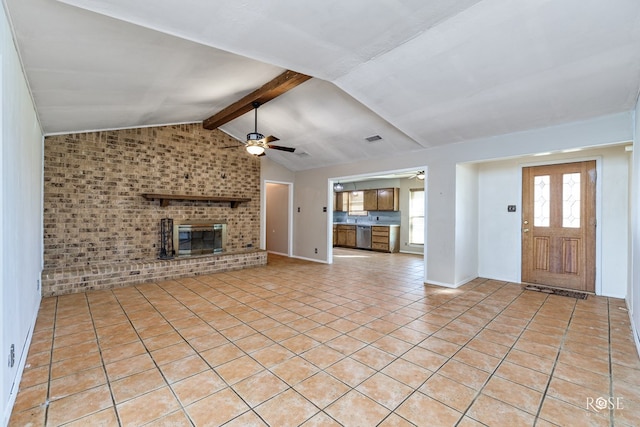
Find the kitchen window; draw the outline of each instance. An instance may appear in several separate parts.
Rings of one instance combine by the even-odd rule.
[[[368,215],[368,212],[364,210],[364,191],[350,191],[349,194],[349,208],[348,215],[360,216],[364,216]]]
[[[424,189],[410,189],[409,221],[409,238],[410,244],[419,245],[424,245],[424,209],[425,205],[424,194]]]

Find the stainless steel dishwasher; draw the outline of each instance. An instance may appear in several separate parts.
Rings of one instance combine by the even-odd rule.
[[[356,240],[356,244],[357,248],[371,249],[371,226],[359,225],[357,227]]]

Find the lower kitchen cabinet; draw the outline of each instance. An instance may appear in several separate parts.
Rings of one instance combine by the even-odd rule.
[[[334,246],[356,247],[356,225],[344,225],[340,224],[335,226],[334,242]]]
[[[399,251],[399,226],[395,225],[389,226],[372,226],[372,244],[371,248],[374,250],[394,253]]]

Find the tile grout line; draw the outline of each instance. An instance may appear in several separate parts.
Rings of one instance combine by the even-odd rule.
[[[55,334],[58,315],[59,297],[55,296],[55,306],[53,318],[52,333],[49,364],[48,375],[47,391],[45,403],[45,410],[44,425],[46,426],[48,422],[51,393],[52,372],[53,368],[53,359],[55,340]]]
[[[468,343],[479,335],[485,329],[486,325],[496,318],[506,310],[522,293],[519,294],[519,295],[513,298],[510,303],[497,313],[477,332],[463,345],[457,350],[448,358],[446,362],[439,366],[437,370],[432,372],[427,379],[424,380],[419,386],[415,387],[414,391],[399,403],[391,413],[395,413],[395,411],[415,393],[419,392],[419,388],[423,387],[426,382],[428,382],[431,377],[436,374],[441,367],[449,361],[453,359],[454,356],[465,348]],[[511,282],[504,282],[501,286],[485,296],[481,299],[477,301],[474,305],[469,307],[464,311],[444,324],[436,331],[429,335],[429,337],[433,336],[439,331],[443,329],[448,325],[476,306],[481,302],[488,298],[509,284]],[[476,393],[476,395],[465,411],[462,414],[456,425],[458,425],[466,415],[466,413],[476,399],[479,394],[484,386],[484,384]],[[450,299],[431,310],[428,312],[434,311],[439,308],[461,296],[461,294]],[[396,360],[401,358],[405,354],[415,348],[420,346],[416,343],[412,348],[406,351],[399,356],[398,355]],[[450,406],[443,402],[442,403],[446,406],[456,411],[457,412],[461,412],[456,409]],[[473,368],[478,369],[474,367],[463,362],[459,362],[464,364]],[[486,383],[492,377],[493,373],[492,373],[485,382]],[[503,361],[506,356],[506,353],[503,357]],[[497,370],[500,364],[493,371]],[[486,279],[483,283],[490,280]],[[459,381],[451,380],[457,383]],[[479,283],[476,287],[481,285]],[[521,334],[524,333],[524,328],[523,331]],[[443,339],[448,342],[450,341]],[[412,362],[408,361],[410,363],[414,363]],[[454,343],[452,344],[458,345]],[[389,414],[387,417],[391,415]]]
[[[150,350],[145,343],[138,330],[133,323],[126,309],[122,304],[119,297],[114,294],[114,297],[126,317],[129,324],[133,329],[141,344],[144,348],[149,356],[158,372],[163,379],[166,385],[180,406],[180,408],[192,425],[195,425],[182,403],[174,391],[164,373],[157,362],[153,357]],[[179,335],[179,333],[156,307],[138,287],[134,285],[132,288],[136,290],[154,309]],[[142,396],[147,395],[158,389],[154,389],[131,398],[126,401],[129,401]],[[120,416],[115,403],[115,397],[112,392],[112,397],[114,400],[114,409],[118,418],[118,420],[121,424]],[[156,421],[169,414],[164,414],[159,418],[149,421],[151,422]],[[116,381],[138,374],[137,372],[126,377],[120,378]],[[106,379],[110,382],[108,375]],[[106,371],[106,365],[103,364]]]
[[[118,422],[118,426],[122,426],[122,422],[116,404],[110,379],[107,372],[105,362],[103,358],[103,350],[100,344],[99,336],[97,332],[97,329],[92,309],[91,304],[88,297],[86,291],[84,294],[87,306],[93,327],[93,331],[96,337],[97,348],[100,355],[101,365],[102,370],[105,376],[107,386],[108,386],[110,396],[117,422]],[[112,294],[114,292],[108,291]]]
[[[540,414],[546,400],[549,387],[553,379],[553,375],[557,366],[564,343],[573,319],[578,302],[578,300],[576,300],[571,311],[571,315],[568,322],[564,332],[561,340],[558,346],[558,350],[551,370],[549,374],[549,378],[546,385],[540,402],[538,408],[535,418],[534,425],[536,425],[540,419]],[[547,421],[546,419],[542,418],[542,420]]]
[[[320,369],[319,371],[314,374],[310,377],[308,378],[311,378],[316,375],[317,375],[321,372],[323,372],[328,375],[329,375],[333,378],[335,378],[334,376],[327,372],[326,373],[326,369],[334,365],[347,358],[350,358],[351,355],[347,355],[345,354],[341,359],[335,362],[324,368],[321,368],[311,362],[308,362]],[[335,420],[332,416],[325,411],[326,408],[319,408],[315,403],[310,401],[303,395],[301,395],[304,399],[319,409],[319,411],[327,416],[332,419]],[[354,387],[353,387],[348,384],[344,383],[343,381],[338,378],[335,379],[337,380],[344,384],[350,389],[346,394],[350,392],[351,391],[355,391],[359,393],[361,393],[355,388],[358,386]],[[344,332],[335,330],[341,334],[334,338],[332,340],[341,336],[345,336],[361,341],[356,338],[350,337],[348,334],[348,332]],[[333,308],[336,306],[344,306],[344,305],[354,301],[353,299],[349,299],[351,300],[340,305],[335,304]],[[289,385],[288,389],[292,389],[296,393],[300,394],[295,388],[294,386]],[[272,397],[266,401],[261,403],[262,404],[274,398],[280,394],[284,392],[285,391],[282,392],[277,394]],[[368,343],[364,342],[362,343],[366,345],[362,348],[366,348],[370,346],[371,346],[372,343]],[[314,339],[307,335],[303,332],[300,332],[299,335],[303,335],[311,339]],[[320,342],[317,346],[312,347],[314,348],[318,347],[321,345],[327,345],[325,341],[324,343]],[[322,325],[317,327],[319,327],[324,326],[329,328],[334,329],[326,324],[319,324]],[[278,304],[276,304],[284,310],[290,311],[290,310]],[[305,303],[301,303],[306,306],[315,307],[311,304]],[[339,317],[335,320],[344,319],[344,316],[337,316],[335,317]],[[328,313],[327,309],[323,310],[319,311],[323,313]],[[310,320],[308,316],[300,316],[303,318]],[[374,318],[377,320],[384,316],[379,316]],[[398,328],[394,329],[394,331],[399,329],[403,326],[398,326]],[[382,371],[381,370],[377,370],[374,372],[378,373]],[[284,325],[288,325],[285,323],[278,321],[280,323]],[[312,295],[306,292],[304,293],[307,295],[312,296]],[[322,301],[326,301],[329,302],[328,300],[324,299],[321,298]],[[401,356],[397,356],[395,360],[399,359],[400,357]],[[333,401],[337,401],[340,397],[345,396],[343,395]],[[268,368],[265,368],[270,372],[272,371]],[[360,325],[360,327],[365,327],[364,325]],[[301,357],[302,357],[301,354],[296,356]],[[328,408],[332,403],[326,406]],[[369,305],[369,307],[373,307],[373,305]],[[358,312],[363,310],[358,310],[360,311],[355,311],[353,312]],[[276,320],[268,316],[266,316],[274,320]],[[312,349],[309,349],[304,352],[309,351]],[[392,410],[389,415],[394,412]],[[385,336],[389,334],[384,334]],[[385,367],[389,365],[388,363]],[[274,375],[276,375],[277,376],[278,375],[274,373]],[[331,347],[329,346],[329,348],[333,348]],[[405,306],[402,307],[406,307],[406,304]],[[305,380],[302,381],[306,381],[306,378]],[[262,299],[265,300],[267,299]],[[314,313],[317,314],[319,313]],[[287,322],[290,323],[292,322]],[[378,347],[373,347],[376,348]],[[380,350],[383,351],[385,350]]]
[[[491,372],[489,376],[483,383],[480,388],[476,393],[474,397],[463,413],[463,416],[456,425],[458,425],[464,417],[468,417],[476,421],[481,422],[466,414],[470,409],[480,396],[488,383],[494,376],[497,371],[504,362],[509,353],[514,349],[518,341],[527,330],[527,326],[529,326],[535,317],[540,311],[544,305],[548,300],[549,296],[547,294],[539,307],[531,317],[522,330],[517,336],[513,343],[497,365]],[[520,294],[515,298],[502,310],[493,319],[497,317],[511,306],[520,296],[524,295],[525,290],[522,290]],[[528,414],[529,413],[506,402],[502,402]],[[544,399],[544,398],[541,399],[541,403]],[[537,419],[537,414],[534,420]]]
[[[206,360],[200,356],[200,352],[194,348],[182,334],[174,327],[172,323],[168,320],[159,312],[162,317],[168,322],[175,331],[200,357],[207,365],[211,370],[217,374],[226,385],[226,387],[232,391],[246,406],[250,409],[236,416],[229,420],[225,421],[225,424],[245,414],[246,413],[251,412],[255,415],[266,424],[268,424],[256,410],[241,396],[238,393],[235,389],[232,384],[230,384],[221,376],[217,372],[214,367]],[[221,331],[212,326],[193,311],[178,298],[174,295],[169,292],[164,288],[160,287],[160,288],[174,299],[178,303],[182,305],[190,311],[193,315],[201,320],[213,328],[216,332],[221,333]],[[154,359],[154,362],[165,380],[165,381],[178,401],[182,409],[187,415],[191,423],[195,422],[191,417],[186,409],[182,404],[171,387],[171,386],[167,380],[157,364]],[[230,341],[225,335],[225,339],[229,340],[229,343],[232,344],[245,354],[245,355],[253,360],[266,370],[271,372],[269,368],[264,367],[261,363],[254,358],[247,352],[241,348],[236,345],[234,341]],[[261,405],[281,394],[291,389],[292,390],[297,393],[297,391],[291,386],[285,382],[288,387],[284,390],[280,392],[256,406],[256,407]],[[235,318],[233,314],[229,313],[224,309],[218,306],[214,303],[205,298],[204,299],[217,307],[220,310]],[[207,396],[204,397],[189,404],[191,405],[206,398]],[[183,288],[187,289],[192,292],[188,287],[181,283],[179,283]],[[211,286],[203,282],[199,281],[199,283],[202,283],[207,286],[211,289],[213,289]],[[270,339],[271,338],[267,337],[259,331],[255,332]],[[246,324],[243,320],[238,319],[242,324]],[[245,305],[245,304],[238,300],[234,298],[239,303]],[[154,307],[155,309],[155,305],[152,302],[147,299]],[[244,356],[240,356],[231,360],[235,360]],[[148,351],[152,359],[151,352]],[[237,288],[237,286],[233,285],[232,286]],[[312,404],[314,402],[309,402]],[[231,362],[229,361],[224,363]],[[305,400],[309,400],[305,398]]]
[[[607,330],[608,344],[608,357],[609,379],[609,393],[610,397],[615,398],[614,393],[613,377],[612,356],[612,351],[611,322],[611,313],[610,300],[607,296],[607,314],[608,326]],[[609,418],[610,426],[613,427],[615,426],[615,418],[614,414],[615,408],[609,408]]]

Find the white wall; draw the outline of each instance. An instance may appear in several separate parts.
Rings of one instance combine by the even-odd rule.
[[[473,268],[473,260],[465,258],[468,254],[465,250],[457,251],[456,246],[474,242],[456,242],[456,168],[459,163],[480,162],[531,155],[536,153],[606,145],[633,140],[633,112],[628,112],[556,126],[432,148],[405,154],[298,172],[295,176],[294,208],[300,207],[300,212],[294,211],[294,255],[327,263],[330,242],[329,223],[326,213],[322,212],[322,206],[331,206],[332,189],[329,185],[330,178],[363,175],[410,169],[427,169],[427,217],[425,254],[425,281],[450,286],[456,286],[459,278],[465,277]],[[314,254],[314,247],[319,247],[318,254]],[[265,170],[265,178],[272,179],[269,175]]]
[[[4,426],[8,422],[22,373],[40,300],[39,280],[43,261],[42,238],[42,201],[43,137],[14,45],[4,9],[0,9],[0,49],[2,85],[1,90],[2,99],[0,128],[1,160],[0,218],[2,241],[0,245],[0,271],[2,295],[2,327],[0,375],[1,380],[0,395]],[[9,348],[13,344],[16,351],[14,367],[8,367]]]
[[[479,267],[478,276],[507,281],[520,281],[520,252],[521,182],[518,178],[518,159],[485,163],[479,165],[479,183],[478,187],[479,199]],[[507,205],[516,205],[516,213],[507,212]]]
[[[632,273],[627,292],[627,304],[630,310],[632,319],[632,324],[637,347],[640,354],[640,119],[640,100],[636,105],[635,111],[634,134],[634,142],[632,159],[631,224],[631,245]]]
[[[479,199],[478,190],[478,170],[475,164],[461,164],[456,166],[456,201],[455,205],[456,215],[455,233],[456,273],[454,284],[459,286],[477,277],[478,273],[478,237],[479,233],[478,224],[478,203]]]
[[[518,282],[521,276],[521,167],[537,164],[578,161],[590,159],[596,159],[599,169],[598,184],[598,219],[597,244],[599,257],[596,267],[596,289],[599,294],[620,298],[624,298],[627,292],[628,250],[627,242],[629,233],[628,167],[630,153],[625,150],[624,145],[619,145],[575,152],[538,157],[528,157],[483,163],[479,165],[479,218],[480,226],[478,243],[479,251],[479,276]],[[508,204],[514,204],[518,208],[515,213],[506,212]]]

